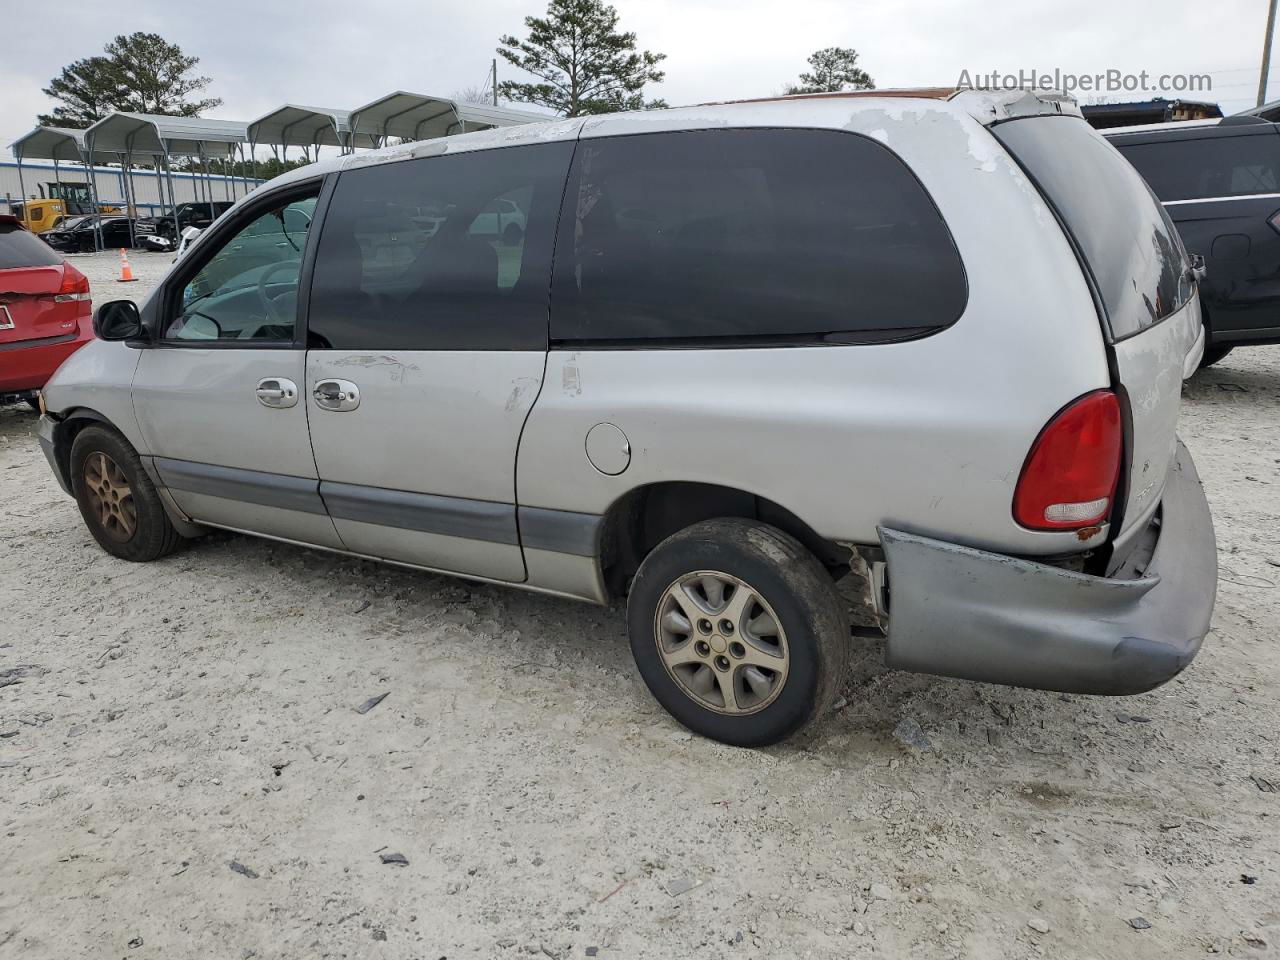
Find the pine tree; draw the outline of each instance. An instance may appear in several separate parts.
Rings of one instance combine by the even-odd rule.
[[[615,8],[598,0],[550,0],[545,17],[526,17],[527,40],[508,35],[502,37],[497,51],[506,61],[538,78],[539,82],[506,81],[499,84],[499,93],[509,100],[546,106],[567,117],[618,110],[667,106],[663,101],[643,101],[644,84],[661,82],[666,74],[656,68],[666,55],[637,50],[635,33],[617,31],[619,16]]]

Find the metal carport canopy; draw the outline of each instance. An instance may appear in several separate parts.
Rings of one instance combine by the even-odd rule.
[[[507,126],[558,119],[558,116],[483,104],[459,103],[457,109],[460,117],[465,123],[468,130]]]
[[[247,129],[248,140],[252,145],[287,146],[334,146],[347,149],[350,135],[350,111],[331,108],[319,108],[287,104],[251,122]],[[372,137],[358,136],[354,145],[368,147],[377,146]]]
[[[80,163],[85,162],[84,131],[79,129],[48,127],[38,127],[9,145],[16,160],[45,159],[65,162]],[[116,159],[104,157],[100,159]]]
[[[245,141],[247,126],[243,122],[121,112],[112,114],[94,124],[85,131],[85,141],[98,154],[108,153],[174,156],[178,155],[228,157],[233,155],[237,145]]]
[[[350,113],[351,128],[357,135],[379,138],[393,137],[410,141],[428,139],[465,132],[550,119],[537,114],[505,108],[457,102],[447,98],[401,91],[396,91],[358,108]]]

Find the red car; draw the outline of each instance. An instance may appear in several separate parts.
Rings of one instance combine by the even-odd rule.
[[[0,215],[0,400],[25,399],[35,407],[36,393],[69,355],[93,338],[91,297],[88,278],[20,224],[15,216]]]

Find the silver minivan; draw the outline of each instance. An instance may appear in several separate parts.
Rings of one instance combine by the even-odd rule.
[[[774,743],[823,713],[839,692],[852,643],[863,642],[837,581],[852,570],[895,668],[1076,693],[1133,694],[1166,682],[1193,659],[1208,628],[1217,585],[1214,530],[1193,462],[1175,435],[1182,383],[1204,350],[1195,274],[1168,219],[1139,176],[1083,119],[1071,99],[1041,92],[907,91],[801,97],[552,121],[338,157],[288,173],[243,199],[203,234],[140,308],[125,300],[99,307],[96,341],[75,354],[47,385],[39,436],[50,463],[101,546],[124,560],[155,560],[210,526],[599,603],[625,598],[632,650],[643,681],[678,721],[707,736],[740,746]]]

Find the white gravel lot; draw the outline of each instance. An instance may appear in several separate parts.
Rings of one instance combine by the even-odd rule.
[[[154,565],[128,565],[101,552],[48,471],[26,407],[0,407],[0,820],[0,957],[713,958],[1176,958],[1206,955],[1269,956],[1280,950],[1280,791],[1280,731],[1280,523],[1280,347],[1240,351],[1188,383],[1181,431],[1200,467],[1217,522],[1222,577],[1213,629],[1197,662],[1177,681],[1142,697],[1112,700],[1032,692],[885,671],[866,648],[840,707],[805,741],[753,752],[692,738],[656,707],[632,667],[622,613],[215,532]],[[166,270],[170,256],[133,253],[136,285],[114,284],[114,255],[74,258],[93,280],[96,301],[141,293]],[[909,747],[894,732],[918,723],[930,745]],[[388,698],[363,716],[353,708],[380,693]],[[386,866],[379,854],[395,852],[409,863]]]

